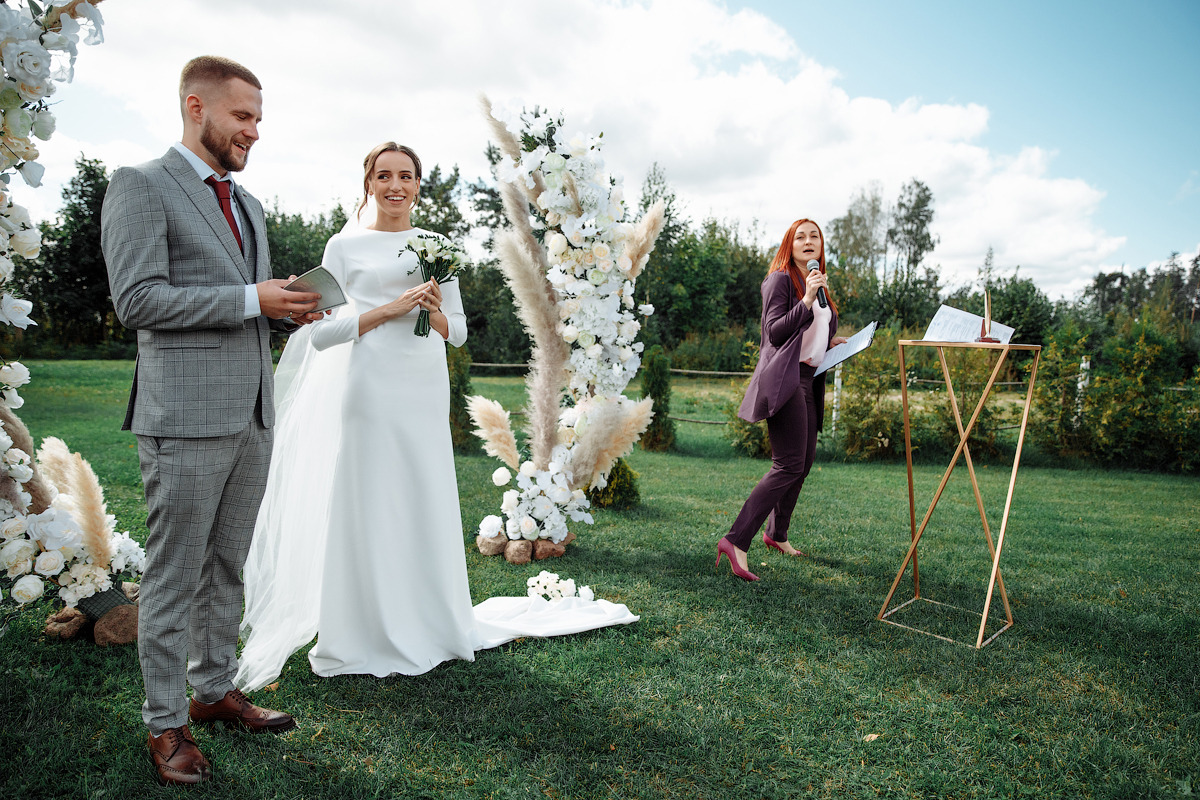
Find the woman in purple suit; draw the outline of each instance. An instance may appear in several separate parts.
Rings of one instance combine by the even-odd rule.
[[[791,556],[804,555],[787,541],[790,519],[804,481],[813,463],[817,434],[823,419],[825,374],[813,377],[828,348],[847,340],[837,336],[837,308],[828,294],[823,235],[818,225],[807,218],[791,224],[760,288],[763,302],[760,357],[738,414],[750,423],[766,419],[772,451],[772,465],[745,502],[729,533],[718,544],[717,567],[723,556],[729,559],[734,574],[747,581],[759,580],[747,567],[747,551],[753,538],[766,520],[763,543]],[[809,271],[809,264],[819,265],[819,271]]]

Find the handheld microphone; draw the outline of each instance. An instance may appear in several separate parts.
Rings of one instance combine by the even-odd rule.
[[[821,308],[828,308],[828,302],[825,290],[823,287],[818,289],[817,296],[817,300]],[[806,265],[810,272],[810,276],[813,271],[819,271],[820,267],[820,264],[818,260],[813,259],[808,261]]]

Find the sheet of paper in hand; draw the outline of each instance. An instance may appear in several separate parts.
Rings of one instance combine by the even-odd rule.
[[[942,305],[935,315],[921,341],[930,341],[960,343],[974,342],[979,339],[981,328],[985,321],[983,317],[944,305]],[[990,327],[990,335],[1002,344],[1008,344],[1014,332],[1013,328],[991,320]]]
[[[875,331],[878,325],[877,321],[873,321],[843,343],[832,348],[827,351],[820,365],[814,374],[819,375],[831,368],[864,350],[871,345]]]
[[[318,266],[302,274],[285,286],[287,290],[319,293],[321,297],[314,311],[324,311],[344,305],[347,301],[342,288],[335,277],[323,266]]]

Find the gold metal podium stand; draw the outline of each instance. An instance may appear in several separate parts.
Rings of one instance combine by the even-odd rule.
[[[1040,355],[1041,346],[976,342],[968,343],[901,340],[899,344],[899,365],[901,377],[910,515],[911,543],[877,618],[881,621],[951,642],[971,646],[967,643],[896,622],[889,618],[898,611],[919,600],[938,605],[948,605],[921,597],[917,553],[918,545],[961,454],[965,459],[992,562],[991,573],[974,649],[981,649],[1014,624],[1010,606],[999,566],[1030,409]],[[1020,429],[998,538],[994,544],[967,442],[1008,355],[1011,351],[1028,351],[1034,354],[1021,418]],[[909,406],[905,364],[906,347],[933,347],[937,350],[954,419],[959,432],[959,443],[919,526],[916,522]],[[946,349],[973,349],[999,351],[998,357],[969,422],[964,427],[945,356]],[[989,610],[997,585],[1004,608],[1005,625],[985,640]],[[889,610],[893,597],[910,561],[912,568],[914,594],[912,598]]]

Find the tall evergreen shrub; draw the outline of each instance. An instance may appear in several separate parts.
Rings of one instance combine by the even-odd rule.
[[[642,372],[642,397],[652,397],[654,416],[649,426],[640,439],[643,449],[659,452],[666,452],[672,450],[675,440],[675,422],[669,418],[671,389],[670,378],[671,361],[660,344],[655,345],[646,352],[641,368]]]

